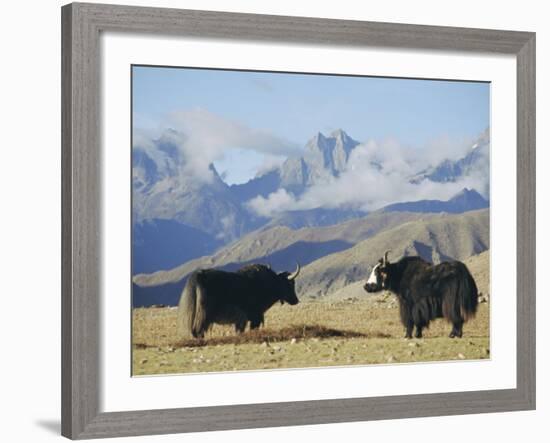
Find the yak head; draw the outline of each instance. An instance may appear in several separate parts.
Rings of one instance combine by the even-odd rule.
[[[295,280],[298,276],[301,268],[298,262],[296,271],[292,273],[286,272],[282,272],[277,275],[278,288],[277,289],[280,295],[280,300],[281,304],[287,303],[291,305],[296,305],[299,301],[296,294],[295,289]]]
[[[365,291],[369,293],[377,292],[383,290],[388,289],[388,278],[389,266],[388,255],[391,251],[389,250],[384,253],[384,257],[380,259],[373,269],[364,287]]]

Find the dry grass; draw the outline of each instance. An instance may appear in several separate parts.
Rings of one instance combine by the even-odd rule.
[[[464,339],[448,339],[450,326],[442,320],[433,321],[422,340],[404,340],[396,303],[394,297],[388,294],[374,296],[337,301],[315,301],[303,303],[296,306],[277,305],[267,312],[264,328],[237,336],[231,327],[215,325],[203,340],[180,340],[176,334],[176,323],[177,311],[173,308],[138,308],[133,311],[133,371],[134,375],[309,367],[334,366],[361,364],[473,359],[489,358],[489,313],[488,304],[481,304],[476,318],[466,323]]]

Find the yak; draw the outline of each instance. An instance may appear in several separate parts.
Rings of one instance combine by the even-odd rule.
[[[417,256],[405,257],[394,263],[388,262],[388,250],[384,255],[374,267],[364,287],[367,292],[371,293],[386,290],[393,292],[397,297],[399,304],[401,321],[406,329],[406,338],[412,338],[413,327],[417,328],[415,334],[416,339],[422,337],[422,330],[428,327],[431,320],[437,318],[445,318],[453,325],[449,337],[462,337],[463,331],[463,324],[476,313],[478,301],[478,291],[475,281],[466,266],[460,261],[443,262],[437,265],[433,265]]]
[[[264,313],[278,301],[292,305],[296,305],[299,301],[295,292],[295,280],[301,271],[298,263],[295,273],[284,272],[276,273],[269,266],[258,264],[253,264],[244,267],[235,272],[230,272],[213,269],[204,269],[193,272],[188,279],[181,296],[178,309],[178,324],[180,335],[202,338],[212,324],[233,324],[237,333],[242,333],[250,321],[250,329],[257,329],[264,321]]]

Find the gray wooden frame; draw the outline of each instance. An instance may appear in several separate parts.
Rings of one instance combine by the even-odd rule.
[[[535,33],[276,16],[75,3],[62,7],[62,435],[74,439],[326,423],[535,409]],[[340,46],[426,49],[508,54],[515,55],[517,62],[517,380],[517,389],[381,397],[157,410],[103,412],[99,410],[100,256],[100,195],[101,183],[99,82],[100,64],[99,36],[102,31],[153,33],[213,38],[324,44]]]

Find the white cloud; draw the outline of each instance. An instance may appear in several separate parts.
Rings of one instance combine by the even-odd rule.
[[[287,158],[283,156],[279,155],[266,154],[263,159],[262,163],[255,174],[259,176],[274,170],[281,166]]]
[[[467,146],[471,148],[472,144],[447,144],[442,150],[444,154],[419,155],[418,151],[401,145],[391,139],[381,143],[372,141],[359,145],[352,151],[347,168],[338,178],[331,178],[328,182],[316,184],[310,187],[301,195],[297,197],[281,189],[265,197],[258,197],[248,202],[248,207],[259,215],[268,216],[290,210],[306,210],[320,207],[327,208],[347,207],[368,211],[372,211],[393,203],[426,199],[447,200],[465,188],[474,188],[484,195],[488,185],[488,169],[483,168],[456,182],[439,183],[426,180],[415,184],[410,182],[410,178],[420,170],[447,158],[455,160],[464,156]],[[428,148],[425,153],[432,152]]]
[[[457,138],[455,139],[448,136],[441,136],[434,139],[419,149],[416,154],[418,158],[422,161],[425,167],[432,165],[436,165],[447,159],[455,160],[464,157],[475,142],[470,138]]]
[[[280,188],[275,192],[271,193],[266,199],[262,196],[258,196],[247,202],[247,206],[258,215],[265,217],[269,217],[277,213],[295,209],[298,203],[292,194],[288,193],[285,189]]]
[[[266,131],[250,128],[237,122],[210,112],[202,107],[190,110],[173,112],[168,117],[166,127],[162,135],[171,141],[179,150],[184,161],[180,163],[184,169],[182,172],[187,175],[192,175],[198,180],[208,181],[213,177],[208,165],[223,158],[225,150],[232,148],[255,151],[268,157],[287,156],[295,154],[298,148],[295,144],[274,135]],[[151,145],[144,142],[144,134],[138,133],[139,140],[135,140],[134,147],[138,141],[144,147]]]
[[[237,148],[256,151],[260,153],[275,155],[283,155],[287,156],[296,151],[297,147],[291,143],[266,131],[249,128],[237,122],[212,113],[202,108],[198,108],[188,111],[182,111],[171,113],[170,120],[173,129],[185,134],[185,139],[179,146],[184,153],[186,160],[185,164],[186,172],[195,175],[199,178],[208,172],[208,166],[215,161],[223,158],[224,151],[229,148]]]
[[[422,148],[411,148],[391,139],[380,141],[370,140],[355,147],[352,152],[346,170],[337,178],[331,177],[310,187],[298,197],[281,188],[266,197],[259,196],[247,202],[247,207],[256,214],[268,217],[284,211],[344,207],[372,211],[392,203],[428,199],[447,200],[464,188],[474,188],[487,198],[489,189],[488,162],[479,162],[480,167],[458,182],[437,183],[427,180],[415,184],[410,182],[411,177],[431,166],[437,165],[444,159],[456,160],[463,157],[474,146],[475,140],[467,139],[457,141],[449,138],[440,138]],[[299,147],[268,132],[250,128],[237,122],[212,113],[203,108],[172,113],[168,119],[170,131],[164,130],[159,133],[176,147],[181,158],[179,163],[185,176],[193,176],[197,182],[208,181],[213,177],[209,165],[217,162],[223,165],[223,158],[229,150],[240,152],[250,150],[260,154],[263,165],[257,165],[258,173],[264,173],[281,164],[286,158],[296,156],[300,151]],[[147,151],[157,164],[161,164],[167,160],[167,155],[159,150],[154,141],[159,137],[152,132],[134,131],[134,145]],[[247,165],[243,161],[241,170]],[[231,160],[231,165],[239,162]]]

